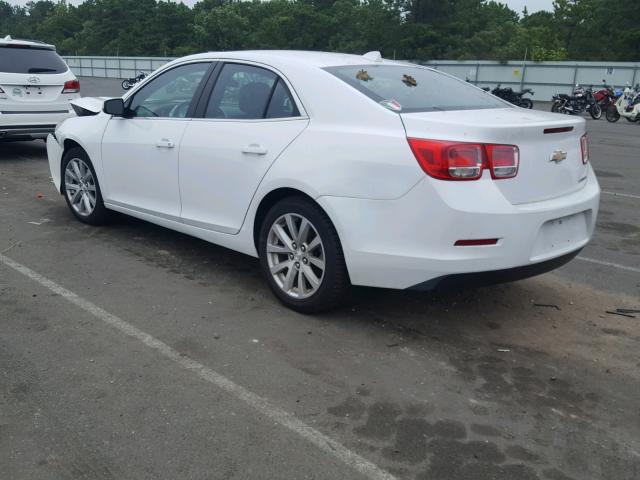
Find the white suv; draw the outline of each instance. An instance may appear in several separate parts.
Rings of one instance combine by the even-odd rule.
[[[17,40],[8,36],[0,39],[0,140],[13,140],[45,138],[47,134],[54,131],[56,125],[74,113],[70,101],[80,97],[80,83],[63,60],[56,52],[54,46],[31,40]]]

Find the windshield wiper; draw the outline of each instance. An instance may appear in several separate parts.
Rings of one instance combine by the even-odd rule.
[[[30,68],[28,69],[28,73],[37,73],[52,72],[56,72],[57,70],[58,69],[50,68],[42,68],[36,67],[34,68]]]

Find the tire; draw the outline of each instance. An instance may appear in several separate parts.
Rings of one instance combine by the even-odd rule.
[[[311,200],[302,196],[292,196],[280,200],[267,213],[260,228],[258,246],[261,269],[273,293],[286,306],[301,313],[310,314],[329,310],[337,307],[344,302],[350,289],[350,284],[343,253],[338,234],[325,212]],[[308,224],[304,233],[300,232],[304,219]]]
[[[589,108],[589,112],[592,118],[596,120],[599,120],[602,116],[602,110],[599,104],[595,103]]]
[[[131,85],[128,80],[123,80],[121,84],[122,88],[125,90],[127,90],[131,88]]]
[[[68,206],[73,215],[81,222],[92,225],[101,225],[106,223],[109,217],[109,212],[104,205],[99,184],[95,170],[87,154],[83,149],[77,147],[69,150],[65,153],[62,160],[61,181],[62,191]],[[74,185],[79,188],[71,187]]]
[[[608,121],[612,123],[616,122],[620,119],[620,115],[617,109],[616,105],[611,105],[606,111],[605,115],[607,120]]]
[[[528,109],[532,109],[533,107],[533,102],[532,100],[527,98],[528,99],[522,99],[520,103],[520,106],[523,108]]]
[[[555,101],[552,105],[551,112],[554,113],[559,113],[559,107],[557,103]]]

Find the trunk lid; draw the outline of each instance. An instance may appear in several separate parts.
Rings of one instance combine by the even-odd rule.
[[[437,140],[517,145],[520,151],[520,166],[517,176],[512,179],[495,180],[495,184],[511,204],[522,204],[547,200],[570,194],[581,189],[585,185],[588,167],[582,163],[580,139],[585,132],[585,121],[580,118],[518,108],[409,113],[400,114],[408,137]],[[552,161],[555,151],[567,155],[562,161]],[[571,131],[554,133],[548,129],[571,128]]]

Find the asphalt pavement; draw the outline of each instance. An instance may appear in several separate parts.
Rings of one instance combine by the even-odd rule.
[[[51,184],[43,141],[0,145],[0,479],[407,479],[630,480],[640,478],[640,317],[607,314],[617,308],[640,309],[640,125],[589,121],[593,163],[604,191],[596,236],[579,258],[556,272],[512,284],[436,295],[357,288],[348,307],[320,316],[302,316],[279,306],[260,277],[257,260],[138,220],[120,216],[109,226],[96,228],[77,223]],[[109,96],[120,93],[115,81],[82,79],[83,94]]]

